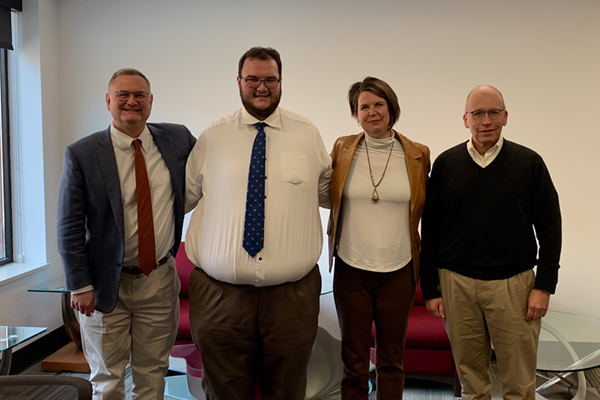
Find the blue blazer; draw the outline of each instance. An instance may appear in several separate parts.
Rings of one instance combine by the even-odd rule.
[[[86,137],[67,147],[64,152],[64,164],[59,187],[57,223],[58,250],[62,258],[67,290],[73,290],[92,284],[95,297],[95,309],[105,313],[111,312],[116,305],[124,253],[124,218],[121,192],[116,160],[109,128]],[[147,123],[149,130],[169,170],[174,194],[175,226],[172,254],[175,255],[180,244],[184,215],[184,206],[185,166],[187,158],[197,140],[184,125]]]

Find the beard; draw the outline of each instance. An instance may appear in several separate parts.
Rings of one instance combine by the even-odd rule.
[[[276,109],[280,103],[281,95],[281,89],[276,97],[270,94],[272,102],[268,107],[263,109],[259,109],[254,106],[251,101],[245,98],[240,87],[240,96],[243,106],[247,110],[249,114],[262,121],[269,117]]]

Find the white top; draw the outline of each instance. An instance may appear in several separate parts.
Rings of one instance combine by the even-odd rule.
[[[157,261],[163,258],[173,246],[175,226],[174,211],[174,193],[170,173],[146,125],[139,138],[142,142],[142,149],[149,177],[154,228]],[[135,165],[135,149],[132,143],[135,139],[118,130],[111,124],[110,131],[119,177],[124,219],[124,257],[122,265],[126,267],[138,265],[138,244],[137,207]],[[71,292],[75,294],[82,293],[93,289],[92,285],[89,285]]]
[[[382,139],[374,139],[365,134],[365,139],[359,143],[345,183],[342,199],[340,226],[340,237],[336,254],[350,266],[364,270],[379,272],[390,272],[402,268],[412,259],[410,227],[410,190],[404,149],[399,141],[394,137]],[[382,175],[389,155],[392,141],[394,145],[389,163],[383,179],[377,188],[379,203],[372,203],[373,186],[370,176],[365,143],[367,141],[374,181],[376,185]]]
[[[502,147],[503,143],[503,139],[502,135],[497,142],[487,151],[482,155],[476,150],[473,144],[473,139],[472,135],[470,139],[467,143],[467,148],[470,155],[475,162],[480,166],[484,168],[493,162],[499,153]]]
[[[332,174],[331,163],[318,129],[306,118],[280,108],[265,120],[266,146],[265,217],[264,247],[253,259],[242,247],[250,155],[257,130],[252,124],[260,122],[243,108],[212,123],[200,136],[188,159],[186,170],[186,209],[190,209],[202,198],[191,218],[186,237],[186,252],[191,261],[213,278],[227,283],[267,286],[299,280],[314,268],[322,250],[322,228],[318,204],[329,204],[329,182]]]

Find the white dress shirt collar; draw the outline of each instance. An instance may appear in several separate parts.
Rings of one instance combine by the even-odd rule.
[[[504,138],[501,135],[499,139],[490,149],[488,149],[482,156],[473,145],[473,139],[472,135],[467,143],[467,148],[470,155],[475,162],[483,168],[487,167],[488,165],[492,163],[499,153],[503,145]]]
[[[254,125],[255,123],[262,122],[273,128],[281,129],[282,126],[279,106],[268,118],[260,122],[256,117],[252,116],[243,106],[242,109],[241,121],[243,124]]]
[[[111,138],[115,146],[122,151],[131,151],[131,146],[134,139],[128,135],[122,132],[115,127],[112,123],[110,127]],[[144,129],[140,135],[136,139],[142,140],[142,149],[145,153],[148,151],[152,138],[147,125],[145,125]]]

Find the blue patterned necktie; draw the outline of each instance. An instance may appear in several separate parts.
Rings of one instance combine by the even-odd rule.
[[[254,124],[258,131],[253,146],[250,163],[248,182],[246,206],[244,230],[243,247],[252,258],[264,247],[264,210],[265,188],[265,171],[266,149],[266,135],[264,129],[266,123],[261,122]]]

